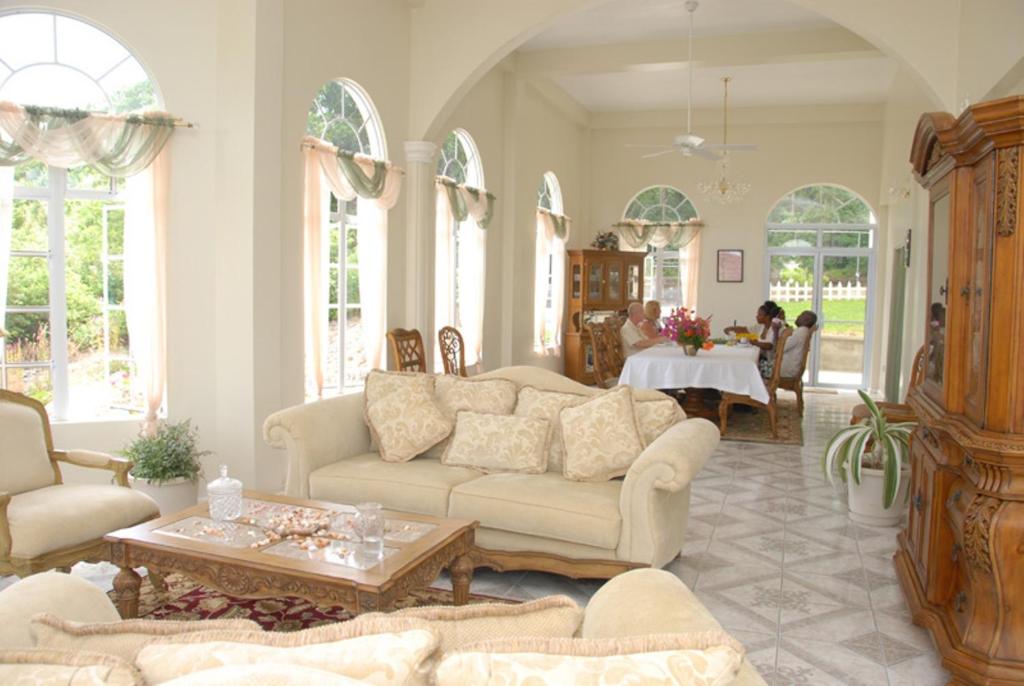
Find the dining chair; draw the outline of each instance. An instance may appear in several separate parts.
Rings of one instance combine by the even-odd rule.
[[[457,328],[449,326],[445,326],[438,331],[438,341],[445,375],[467,376],[465,361],[465,348],[464,339]]]
[[[427,372],[427,368],[423,341],[420,332],[415,329],[409,330],[397,328],[387,332],[387,337],[391,353],[392,365],[395,371],[408,371]]]
[[[767,403],[763,403],[752,398],[748,395],[733,394],[723,390],[719,410],[720,434],[725,435],[727,431],[728,418],[730,407],[735,404],[740,404],[767,410],[772,438],[778,438],[777,415],[777,393],[778,389],[785,343],[794,331],[787,327],[779,334],[774,347],[774,363],[771,378],[764,380],[769,399]]]
[[[801,418],[804,413],[803,384],[803,378],[806,368],[813,337],[819,328],[816,325],[810,328],[810,332],[805,340],[803,349],[801,355],[801,362],[798,370],[795,376],[791,377],[780,377],[779,382],[779,388],[791,391],[795,393],[797,398],[797,408]]]
[[[609,349],[609,364],[612,375],[616,377],[620,375],[625,363],[625,355],[622,343],[621,332],[621,328],[625,321],[624,319],[615,315],[609,315],[604,321],[605,339]]]
[[[586,327],[591,339],[591,346],[593,357],[593,371],[596,385],[603,388],[611,388],[618,384],[618,375],[613,372],[612,361],[610,354],[607,332],[604,323],[598,322],[587,323]]]
[[[904,399],[904,403],[876,402],[876,404],[882,412],[887,422],[891,423],[906,422],[917,422],[918,418],[913,408]],[[908,397],[910,391],[919,385],[924,380],[926,365],[926,346],[922,346],[916,353],[912,365],[911,375],[908,385]],[[857,424],[868,418],[870,414],[867,405],[859,404],[853,408],[851,416],[851,424]]]
[[[128,478],[131,461],[88,450],[54,450],[50,423],[45,407],[38,400],[10,391],[0,390],[0,574],[15,574],[21,577],[56,568],[66,572],[79,561],[97,562],[110,560],[110,547],[102,538],[112,531],[136,525],[159,516],[159,508],[152,498],[130,488]],[[110,471],[113,484],[63,484],[61,463]]]

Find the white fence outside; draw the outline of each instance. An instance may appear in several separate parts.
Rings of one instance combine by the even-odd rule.
[[[808,301],[813,300],[813,284],[809,282],[796,282],[791,280],[784,282],[780,281],[770,284],[770,298],[777,302]],[[867,298],[867,287],[859,282],[839,282],[824,283],[822,290],[822,298],[829,301],[838,300],[863,300]]]

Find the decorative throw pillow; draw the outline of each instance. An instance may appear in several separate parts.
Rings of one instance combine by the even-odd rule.
[[[414,607],[391,612],[388,616],[426,620],[440,634],[441,650],[446,653],[478,642],[508,637],[572,638],[581,625],[584,612],[575,601],[565,595],[557,595],[519,604],[485,603],[461,606],[438,606]],[[368,618],[381,615],[363,615]]]
[[[164,686],[361,686],[369,682],[332,673],[324,670],[302,667],[290,664],[262,663],[251,665],[232,665],[199,671],[164,682]]]
[[[514,382],[504,379],[468,379],[451,375],[438,375],[435,380],[435,399],[440,409],[454,422],[457,413],[465,410],[484,414],[511,415],[517,403],[517,388]],[[441,457],[450,442],[450,437],[427,451],[426,457]]]
[[[648,446],[657,438],[669,428],[679,422],[684,420],[686,416],[675,399],[669,398],[661,400],[639,400],[634,392],[634,406],[638,426],[644,446]]]
[[[631,389],[625,385],[597,395],[581,404],[563,409],[560,414],[565,452],[563,476],[574,481],[606,481],[625,474],[629,467],[642,451],[644,447],[637,427]]]
[[[599,683],[603,686],[625,686],[639,683],[690,686],[725,686],[732,683],[741,665],[744,653],[743,646],[722,631],[697,634],[667,634],[614,639],[544,639],[526,638],[491,641],[474,644],[445,657],[435,673],[438,686],[471,686],[498,683],[576,684],[583,683]]]
[[[390,462],[407,462],[442,440],[451,432],[453,423],[440,409],[434,401],[434,377],[425,374],[384,372],[374,369],[367,377],[364,394],[366,420],[383,460]]]
[[[30,618],[30,629],[37,648],[75,652],[88,651],[115,656],[131,662],[143,646],[154,639],[179,634],[210,630],[245,631],[260,631],[260,626],[255,622],[244,619],[235,619],[192,621],[152,620],[137,619],[98,623],[83,623],[65,620],[53,614],[43,613]]]
[[[550,422],[545,419],[487,414],[465,411],[457,413],[455,432],[441,459],[443,464],[478,469],[486,473],[501,472],[515,472],[537,474],[546,472]]]
[[[564,461],[564,449],[560,419],[559,415],[562,409],[580,404],[586,401],[590,396],[548,391],[529,386],[525,386],[520,389],[518,396],[518,402],[515,409],[514,415],[547,419],[551,424],[551,435],[549,441],[548,470],[562,472]]]
[[[14,650],[0,652],[0,684],[15,684],[83,686],[141,686],[145,684],[140,674],[129,662],[115,656],[89,652],[74,652],[50,650]]]
[[[353,678],[378,686],[424,686],[430,682],[439,641],[438,634],[424,621],[411,618],[380,617],[370,620],[360,619],[291,633],[206,631],[158,639],[141,649],[134,663],[148,684],[160,684],[193,673],[221,667],[268,663],[292,665]]]

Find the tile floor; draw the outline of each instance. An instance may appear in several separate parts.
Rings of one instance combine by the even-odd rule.
[[[823,480],[818,463],[822,447],[835,430],[846,423],[857,396],[845,394],[807,394],[803,447],[723,442],[694,484],[687,539],[682,555],[666,567],[688,584],[723,626],[746,645],[750,659],[771,686],[847,684],[869,686],[941,686],[948,681],[927,633],[911,623],[891,561],[897,529],[858,526],[848,521],[842,496]],[[499,573],[480,570],[473,580],[473,592],[525,600],[562,593],[584,604],[602,583],[598,581],[577,581],[540,573]],[[80,564],[73,571],[109,590],[116,569],[109,565]],[[14,581],[0,577],[0,588]]]

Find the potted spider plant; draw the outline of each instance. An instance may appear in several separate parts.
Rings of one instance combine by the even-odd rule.
[[[132,487],[152,497],[157,503],[162,514],[174,513],[196,504],[198,480],[202,473],[201,458],[210,452],[198,450],[198,431],[191,426],[189,419],[178,423],[161,422],[152,435],[141,434],[124,448],[122,454],[133,462],[129,477]]]
[[[822,459],[822,467],[830,483],[835,485],[837,475],[847,484],[849,516],[854,522],[876,526],[897,526],[906,508],[909,491],[909,438],[915,424],[911,422],[889,423],[882,412],[865,391],[857,390],[869,411],[869,417],[857,424],[842,429],[829,441]]]

